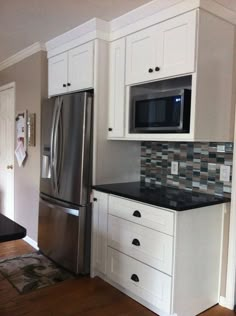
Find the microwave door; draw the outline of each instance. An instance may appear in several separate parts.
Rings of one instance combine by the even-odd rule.
[[[131,132],[136,133],[155,133],[176,132],[183,129],[184,109],[184,95],[179,91],[175,91],[175,94],[168,93],[161,93],[147,96],[143,96],[135,98],[133,104],[131,127]]]

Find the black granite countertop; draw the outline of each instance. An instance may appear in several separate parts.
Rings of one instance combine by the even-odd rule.
[[[152,186],[148,184],[144,184],[140,182],[131,182],[127,183],[118,183],[101,185],[97,185],[93,186],[95,190],[123,197],[134,200],[161,207],[171,209],[177,211],[183,211],[196,208],[230,202],[230,199],[224,197],[202,193],[194,192],[171,187],[159,186]]]
[[[2,214],[0,214],[0,242],[4,242],[14,240],[20,239],[25,237],[26,235],[26,229],[13,221]]]

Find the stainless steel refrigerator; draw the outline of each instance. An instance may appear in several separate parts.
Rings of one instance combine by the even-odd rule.
[[[77,274],[80,273],[85,274],[89,272],[90,252],[91,212],[90,198],[92,167],[92,131],[93,95],[92,91],[84,92],[61,96],[50,99],[42,105],[41,112],[41,168],[40,191],[38,238],[38,244],[40,251],[63,267]]]

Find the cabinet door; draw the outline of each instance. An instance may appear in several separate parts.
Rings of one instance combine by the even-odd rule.
[[[108,195],[100,192],[94,191],[94,198],[92,218],[93,218],[92,223],[92,270],[96,270],[106,275],[107,246],[107,233],[108,211]]]
[[[195,66],[195,58],[196,36],[196,16],[197,12],[193,11],[171,19],[159,24],[157,30],[158,34],[158,40],[156,43],[158,52],[156,58],[156,66],[161,69],[156,73],[158,78],[173,76],[181,74],[186,73],[194,72]]]
[[[90,42],[70,50],[69,52],[68,65],[69,69],[68,70],[68,75],[69,91],[73,91],[91,88],[93,87],[93,42]]]
[[[125,37],[110,44],[110,48],[109,55],[110,59],[109,76],[109,116],[108,137],[124,137],[124,118],[125,96]]]
[[[66,52],[61,54],[60,54],[53,57],[49,58],[48,65],[48,80],[49,92],[49,96],[61,94],[67,92],[67,65],[68,53]]]
[[[126,84],[131,84],[155,79],[155,72],[154,68],[156,60],[156,27],[151,27],[144,30],[133,34],[127,37],[127,41],[126,43],[127,47],[126,58]]]

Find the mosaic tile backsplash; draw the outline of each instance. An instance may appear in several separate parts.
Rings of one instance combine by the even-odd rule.
[[[163,143],[159,142],[141,142],[141,182],[145,182],[151,185],[159,185],[179,187],[181,189],[206,193],[230,197],[231,191],[232,168],[233,152],[233,143],[194,142],[167,142]],[[230,182],[220,182],[220,167],[222,164],[231,166],[231,171]],[[178,175],[171,175],[171,161],[179,161],[179,170]]]

